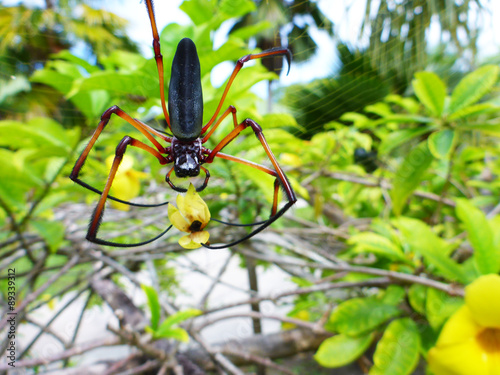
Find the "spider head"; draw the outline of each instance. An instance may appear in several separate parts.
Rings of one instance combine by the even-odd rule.
[[[172,142],[174,165],[174,171],[176,176],[181,178],[186,177],[197,177],[200,173],[201,147],[201,140],[198,138],[192,141],[186,142],[182,142],[174,138]]]
[[[200,165],[197,156],[190,153],[186,153],[175,158],[174,165],[174,171],[176,176],[181,178],[186,177],[195,177],[199,175],[200,171]]]

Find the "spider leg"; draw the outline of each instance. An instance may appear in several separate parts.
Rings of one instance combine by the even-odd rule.
[[[236,76],[239,72],[245,63],[251,60],[263,58],[276,55],[283,55],[287,58],[288,66],[288,70],[290,70],[290,65],[292,57],[290,50],[286,48],[277,47],[266,50],[259,53],[246,55],[238,60],[236,65],[227,83],[218,106],[214,114],[207,124],[202,128],[202,136],[212,124],[215,120],[221,109],[228,92]]]
[[[264,136],[261,126],[251,119],[246,119],[228,134],[211,152],[205,159],[205,163],[211,163],[216,156],[222,158],[251,166],[264,172],[276,177],[274,185],[274,192],[273,205],[270,218],[260,226],[244,237],[238,240],[228,244],[216,246],[206,245],[202,245],[211,249],[220,249],[232,246],[242,242],[260,232],[270,225],[285,213],[297,200],[295,193],[286,176],[279,165]],[[224,154],[220,154],[220,151],[240,134],[246,127],[251,127],[264,149],[274,168],[273,170],[255,163],[229,155]],[[278,211],[277,209],[279,188],[281,185],[287,198],[288,202]]]
[[[159,235],[152,239],[138,243],[128,244],[124,244],[105,240],[97,238],[97,234],[102,221],[104,212],[106,199],[109,197],[109,192],[112,185],[118,169],[128,146],[132,146],[140,148],[152,154],[157,157],[165,158],[159,154],[156,150],[140,141],[126,135],[120,142],[116,149],[115,156],[106,184],[99,201],[92,215],[87,234],[86,239],[92,242],[103,245],[121,247],[129,247],[140,246],[151,242],[159,238],[169,230],[171,226]]]
[[[146,124],[136,119],[134,119],[127,114],[117,106],[112,106],[101,115],[101,120],[98,126],[86,147],[78,159],[69,177],[72,180],[81,186],[89,190],[102,195],[102,192],[81,180],[79,177],[80,172],[90,152],[98,138],[108,123],[112,113],[117,115],[132,125],[148,138],[155,146],[158,150],[151,149],[151,153],[158,158],[161,164],[165,164],[168,163],[167,159],[160,154],[163,153],[167,153],[170,151],[159,144],[152,134],[156,135],[168,142],[172,140],[170,138],[158,132]],[[167,204],[168,202],[152,205],[144,205],[121,200],[112,196],[108,196],[108,198],[124,204],[128,204],[132,206],[145,207],[155,207]]]
[[[160,94],[162,108],[165,119],[170,129],[170,121],[168,113],[166,106],[165,96],[164,81],[164,73],[163,58],[161,53],[159,33],[157,28],[156,23],[152,0],[146,0],[145,2],[150,20],[152,30],[153,38],[153,47],[155,55],[155,58],[159,76]]]
[[[234,127],[236,128],[238,125],[236,114],[236,109],[234,106],[230,105],[228,108],[221,116],[213,125],[212,129],[204,136],[202,140],[202,144],[206,142],[224,119],[231,113],[233,118]]]

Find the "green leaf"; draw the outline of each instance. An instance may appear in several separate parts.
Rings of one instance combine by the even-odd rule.
[[[8,120],[0,121],[0,133],[2,133],[0,140],[0,145],[10,146],[18,148],[27,147],[38,149],[42,146],[46,145],[63,151],[63,155],[68,153],[73,145],[68,138],[68,133],[60,124],[53,120],[46,118],[32,118],[28,123],[24,123]],[[11,143],[7,144],[7,140]]]
[[[195,25],[199,25],[207,21],[207,17],[211,17],[215,13],[216,9],[216,1],[196,0],[186,0],[178,7],[183,11],[189,16]]]
[[[494,234],[484,213],[477,208],[473,206],[471,202],[465,199],[457,199],[456,210],[457,216],[464,225],[467,232],[468,238],[474,250],[473,259],[477,269],[481,274],[498,273],[500,270],[500,249],[494,246]]]
[[[391,304],[385,303],[378,299],[370,297],[371,298],[354,298],[341,303],[332,313],[326,328],[330,330],[351,336],[356,336],[371,331],[389,319],[399,315],[401,312],[397,307]]]
[[[415,78],[412,82],[413,89],[420,102],[429,110],[432,115],[439,117],[443,112],[446,95],[446,87],[442,80],[434,73],[430,72],[419,72],[415,74]]]
[[[374,355],[374,365],[370,370],[369,375],[408,375],[412,373],[416,367],[419,359],[420,339],[416,324],[409,317],[392,321],[386,329],[382,338],[378,343]]]
[[[464,77],[458,84],[453,91],[448,109],[448,113],[451,115],[464,108],[475,103],[491,89],[497,80],[500,67],[492,65],[488,65],[478,69]]]
[[[32,190],[35,188],[43,187],[44,183],[41,177],[31,172],[27,165],[22,161],[17,163],[15,159],[22,159],[18,156],[23,150],[15,152],[2,148],[0,148],[0,165],[2,166],[0,182],[0,195],[7,205],[17,208],[19,210],[24,210],[28,209],[26,200],[28,199],[28,191]]]
[[[172,327],[172,326],[180,323],[190,318],[200,315],[202,313],[200,310],[191,308],[189,309],[183,310],[171,315],[163,321],[159,329],[157,330],[159,330]]]
[[[434,330],[439,330],[446,320],[464,304],[464,299],[457,297],[452,297],[442,291],[437,290],[433,288],[427,288],[425,309],[426,307],[426,316],[429,323]]]
[[[389,285],[386,290],[382,292],[379,298],[383,303],[390,304],[396,306],[400,304],[403,300],[406,294],[406,292],[404,288],[398,285]]]
[[[426,117],[417,115],[407,114],[392,114],[373,121],[373,125],[376,126],[385,124],[393,122],[404,123],[428,124],[436,121],[434,118]]]
[[[393,260],[408,261],[405,256],[401,248],[385,237],[375,233],[369,232],[364,232],[351,236],[347,243],[354,246],[353,252],[358,253],[372,253]]]
[[[454,121],[460,119],[464,119],[472,116],[476,116],[482,114],[492,113],[499,112],[500,108],[492,103],[479,103],[481,104],[471,105],[466,107],[462,109],[457,111],[448,117],[448,121]]]
[[[33,228],[45,241],[49,247],[52,253],[56,252],[64,239],[65,230],[65,226],[61,222],[57,221],[47,221],[38,220],[34,221],[31,221],[30,224]]]
[[[221,0],[218,5],[218,10],[225,14],[226,16],[231,18],[240,17],[246,14],[255,10],[256,6],[254,2],[250,0]]]
[[[477,131],[481,131],[481,132],[495,136],[500,136],[500,124],[497,122],[492,122],[490,123],[474,123],[458,124],[457,127],[458,128],[462,130]]]
[[[454,246],[449,244],[444,240],[440,238],[422,221],[410,218],[401,217],[392,221],[401,232],[402,236],[402,244],[406,243],[410,246],[411,250],[422,255],[428,264],[433,265],[441,275],[452,281],[458,281],[466,284],[470,281],[467,276],[462,266],[453,261],[448,255]]]
[[[161,308],[156,290],[152,287],[147,285],[142,284],[141,287],[146,294],[151,315],[151,327],[153,331],[157,331],[161,312]]]
[[[373,338],[373,334],[368,334],[356,337],[352,337],[341,334],[327,339],[322,342],[313,358],[322,366],[329,368],[334,368],[344,366],[352,362],[358,358],[367,350],[371,343]]]
[[[431,125],[432,126],[421,126],[417,128],[399,130],[392,132],[386,137],[382,141],[379,147],[379,154],[383,155],[388,153],[399,146],[413,139],[432,131],[436,127]]]
[[[56,54],[50,56],[53,57],[51,58],[65,60],[69,62],[71,62],[82,67],[89,73],[91,73],[99,70],[99,66],[89,64],[87,61],[80,58],[70,53],[69,50],[64,50]]]
[[[269,29],[273,26],[268,20],[264,20],[252,25],[242,27],[236,30],[231,32],[230,37],[237,38],[244,40],[246,40],[265,30]]]
[[[30,78],[30,81],[33,82],[42,83],[52,87],[57,90],[63,94],[67,94],[70,90],[73,84],[74,78],[70,76],[62,74],[53,70],[47,68],[43,68],[45,69],[36,70]]]
[[[438,159],[448,159],[451,154],[456,142],[456,131],[449,129],[438,131],[431,134],[428,139],[428,146],[431,153]]]
[[[426,142],[422,142],[416,147],[411,150],[397,170],[394,180],[392,189],[390,194],[392,199],[393,210],[396,215],[400,215],[407,199],[418,186],[428,168],[433,160],[433,156],[429,151]]]
[[[188,342],[189,340],[189,336],[187,332],[187,331],[182,328],[178,327],[174,328],[164,328],[160,327],[158,330],[153,333],[153,337],[156,339],[162,338],[169,339],[174,339],[183,342]]]
[[[425,309],[426,295],[427,289],[425,286],[418,284],[412,284],[408,291],[408,299],[410,304],[412,308],[420,314],[425,316]]]

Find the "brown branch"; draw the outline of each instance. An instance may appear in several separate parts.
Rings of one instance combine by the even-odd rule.
[[[379,187],[388,190],[392,189],[392,184],[386,180],[373,178],[377,180],[375,181],[365,177],[334,172],[323,171],[322,175],[333,179],[338,180],[350,182],[362,185],[369,187]],[[454,201],[450,199],[444,198],[436,194],[428,192],[420,191],[416,190],[412,194],[418,197],[431,200],[445,204],[452,207],[456,205]]]
[[[216,323],[223,320],[237,318],[248,318],[267,319],[276,320],[287,323],[293,324],[301,328],[308,329],[315,332],[323,334],[328,334],[328,332],[322,328],[323,324],[319,326],[315,323],[293,318],[277,316],[278,315],[267,315],[259,312],[252,311],[248,312],[231,313],[227,315],[215,317],[204,322],[200,325],[195,328],[200,331],[208,326]]]
[[[224,354],[230,355],[234,357],[239,357],[246,361],[256,363],[263,366],[272,368],[277,370],[285,374],[290,375],[295,375],[295,373],[291,371],[286,368],[275,363],[268,358],[266,358],[255,355],[250,354],[250,353],[228,348],[222,350]]]
[[[348,264],[332,265],[328,265],[316,263],[302,262],[294,262],[281,259],[277,256],[268,256],[256,253],[253,253],[253,256],[258,259],[267,261],[269,262],[285,264],[295,266],[330,270],[340,272],[345,272],[362,273],[377,276],[381,276],[406,283],[415,284],[419,284],[443,291],[451,296],[457,296],[464,297],[465,293],[462,287],[452,284],[448,284],[420,276],[403,273],[375,268],[359,266],[352,266]]]
[[[13,313],[18,313],[23,312],[24,309],[44,292],[64,274],[70,270],[73,266],[77,264],[80,258],[77,254],[71,258],[60,271],[53,275],[39,288],[35,291],[26,296],[26,297],[16,308]],[[4,329],[7,324],[7,318],[4,318],[0,323],[0,330]]]
[[[339,282],[335,283],[321,284],[306,288],[298,288],[275,294],[272,294],[264,296],[259,296],[244,300],[231,303],[206,310],[203,314],[208,314],[238,306],[245,305],[268,300],[271,301],[275,301],[282,298],[295,295],[300,295],[335,289],[371,286],[385,286],[391,282],[390,278],[384,277],[386,278],[381,278],[371,279],[353,282]]]
[[[115,337],[108,337],[108,338],[97,340],[90,342],[84,343],[76,346],[70,349],[60,352],[53,356],[45,358],[36,358],[23,360],[16,362],[16,368],[20,368],[40,366],[59,361],[81,354],[94,349],[106,346],[111,346],[120,345],[120,340]],[[0,363],[0,371],[11,369],[11,367],[6,363]]]

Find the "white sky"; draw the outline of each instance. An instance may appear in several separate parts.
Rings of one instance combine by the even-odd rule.
[[[364,13],[366,0],[318,0],[318,4],[321,9],[333,22],[335,26],[335,34],[340,40],[359,45],[358,34]],[[145,8],[144,2],[139,0],[109,0],[105,1],[96,1],[94,5],[90,0],[90,5],[103,6],[129,21],[128,31],[131,38],[139,44],[145,56],[152,56],[151,44],[152,40],[148,17]],[[309,62],[299,65],[293,64],[289,77],[282,75],[281,83],[286,85],[296,82],[304,82],[333,73],[338,65],[338,61],[335,56],[335,47],[325,33],[311,31],[320,48],[315,57]],[[478,41],[478,50],[482,56],[488,56],[500,53],[500,22],[493,22],[500,19],[500,0],[482,0],[483,3],[490,12],[481,23],[487,31],[482,33]],[[154,0],[156,17],[159,30],[169,23],[176,22],[182,24],[189,24],[189,19],[183,12],[178,9],[183,0]],[[228,65],[218,67],[212,76],[215,84],[219,81],[223,82],[226,77],[224,73],[231,66],[229,62]],[[439,39],[439,28],[433,27],[428,36],[431,41]],[[44,0],[29,0],[22,2],[44,7]],[[0,0],[0,4],[7,5],[19,4],[19,0]],[[374,12],[378,7],[376,0],[372,6]],[[361,43],[367,40],[361,37]]]
[[[323,12],[335,24],[335,34],[341,40],[359,45],[359,32],[364,13],[366,0],[318,0],[318,4]],[[315,78],[327,76],[333,72],[338,65],[338,61],[335,56],[335,47],[325,33],[311,32],[320,47],[316,56],[309,62],[298,66],[294,63],[290,75],[281,77],[281,83],[285,85],[300,81],[305,82]],[[143,2],[136,0],[108,0],[105,6],[130,22],[129,27],[131,37],[143,46],[144,53],[152,56],[151,47],[151,33],[148,19]],[[482,33],[478,41],[478,50],[482,56],[488,56],[500,53],[500,23],[493,20],[500,20],[500,0],[482,0],[489,13],[481,23],[487,31]],[[189,18],[178,8],[183,0],[155,0],[155,6],[156,16],[159,29],[172,22],[183,24],[189,23]],[[430,30],[429,37],[431,41],[439,39],[439,28],[435,27]],[[372,12],[378,8],[376,0],[372,6]],[[220,66],[218,70],[225,71],[228,67]],[[367,43],[367,39],[362,37],[361,42]],[[214,81],[218,81],[216,72]],[[222,82],[226,77],[221,77]]]

